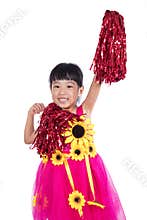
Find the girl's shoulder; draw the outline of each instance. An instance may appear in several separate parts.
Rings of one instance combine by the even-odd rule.
[[[89,116],[88,111],[87,113],[85,109],[84,108],[83,104],[82,103],[81,105],[77,107],[76,114],[81,116],[82,115],[84,114],[87,118],[90,118],[90,114]]]
[[[81,105],[77,107],[76,112],[77,115],[83,115],[84,111],[83,113],[83,106]]]

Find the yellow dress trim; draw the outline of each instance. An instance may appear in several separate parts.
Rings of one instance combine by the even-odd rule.
[[[75,188],[72,176],[69,165],[67,160],[64,160],[64,164],[66,169],[67,175],[71,185],[73,192],[75,189]]]
[[[91,170],[90,166],[89,159],[88,155],[85,155],[85,159],[87,172],[90,185],[91,190],[93,195],[93,199],[95,200],[95,194],[93,182]]]
[[[90,186],[92,194],[93,194],[93,201],[88,201],[87,204],[90,205],[94,205],[99,207],[103,209],[105,206],[95,201],[96,200],[95,195],[95,193],[93,181],[91,170],[89,159],[88,155],[85,155],[85,160],[87,172]]]
[[[87,204],[90,205],[94,205],[99,207],[103,209],[105,208],[105,206],[95,201],[88,201]]]

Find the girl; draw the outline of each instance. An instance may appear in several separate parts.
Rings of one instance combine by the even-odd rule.
[[[97,154],[93,139],[94,132],[93,127],[89,119],[93,108],[100,90],[101,84],[94,79],[92,83],[87,96],[83,103],[77,108],[77,101],[83,92],[83,75],[80,69],[77,65],[68,63],[60,63],[51,72],[49,81],[53,102],[46,107],[41,103],[36,103],[29,109],[24,134],[24,139],[26,144],[33,144],[33,148],[37,148],[37,151],[42,159],[37,173],[32,200],[33,206],[33,216],[34,220],[106,220],[126,220],[125,216],[119,199],[116,190],[100,156]],[[43,111],[38,129],[34,131],[34,115],[39,113]]]

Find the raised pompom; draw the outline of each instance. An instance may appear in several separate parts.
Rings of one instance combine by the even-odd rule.
[[[100,82],[103,82],[111,84],[113,82],[117,82],[125,78],[126,72],[126,63],[127,59],[126,52],[126,37],[124,23],[124,19],[122,15],[115,11],[111,11],[107,10],[105,13],[102,24],[101,32],[100,33],[98,45],[96,51],[90,70],[93,69],[94,74],[96,74],[96,80]]]

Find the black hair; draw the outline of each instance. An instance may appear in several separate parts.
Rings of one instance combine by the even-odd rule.
[[[52,70],[50,74],[49,80],[50,84],[50,88],[52,86],[52,82],[56,80],[71,80],[75,81],[78,85],[80,87],[84,86],[83,85],[83,74],[81,70],[78,65],[71,63],[61,63],[57,65],[52,69]]]

